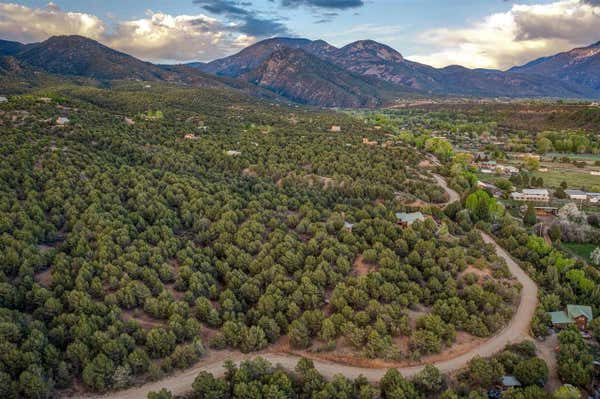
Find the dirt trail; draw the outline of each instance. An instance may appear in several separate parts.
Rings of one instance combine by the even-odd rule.
[[[444,373],[452,372],[462,368],[472,359],[477,356],[490,357],[502,350],[506,345],[519,342],[525,339],[530,339],[529,332],[529,326],[537,305],[537,287],[533,281],[501,247],[487,234],[481,233],[483,240],[494,245],[497,254],[505,260],[510,271],[523,286],[518,308],[513,318],[505,328],[479,346],[468,352],[447,360],[432,363]],[[193,367],[182,372],[163,379],[159,381],[102,396],[84,394],[80,396],[72,396],[72,398],[96,398],[101,397],[115,399],[136,399],[145,398],[150,391],[157,391],[164,387],[171,391],[175,395],[180,395],[189,391],[194,380],[199,372],[204,371],[212,373],[216,376],[222,376],[225,371],[222,365],[226,359],[230,359],[237,363],[260,356],[274,364],[279,364],[286,369],[293,370],[300,357],[287,354],[271,353],[267,350],[261,353],[246,355],[232,351],[212,352]],[[338,373],[350,378],[355,378],[362,375],[371,381],[379,381],[388,370],[379,368],[362,368],[320,360],[313,360],[315,368],[327,378],[331,378]],[[423,369],[424,365],[399,368],[400,372],[407,377],[411,377]]]
[[[444,204],[442,205],[446,205],[460,200],[460,195],[454,190],[450,188],[447,184],[446,180],[441,176],[437,174],[433,174],[434,177],[438,185],[440,186],[445,190],[449,197],[449,200]]]

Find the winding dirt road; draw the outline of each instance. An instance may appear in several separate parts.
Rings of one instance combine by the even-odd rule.
[[[437,174],[432,174],[434,177],[438,185],[442,187],[445,190],[449,197],[449,199],[446,203],[441,205],[447,205],[453,202],[459,201],[460,199],[460,195],[454,190],[450,188],[447,184],[446,180],[441,176]]]
[[[529,326],[537,305],[537,286],[533,281],[501,247],[488,235],[482,232],[482,237],[485,242],[494,245],[497,254],[505,260],[510,271],[522,285],[520,302],[514,317],[504,329],[481,345],[466,353],[450,359],[433,364],[444,373],[452,372],[465,367],[468,362],[476,356],[489,357],[501,351],[506,345],[519,342],[525,339],[529,339]],[[274,364],[279,364],[286,369],[293,370],[300,358],[289,354],[270,353],[268,350],[257,354],[247,355],[232,351],[211,352],[201,361],[191,368],[158,381],[103,396],[92,395],[72,396],[72,398],[82,398],[141,399],[146,397],[149,392],[159,390],[164,387],[171,391],[175,395],[180,395],[189,391],[195,378],[199,372],[206,371],[218,376],[223,376],[225,371],[223,367],[225,360],[230,359],[237,363],[260,356]],[[387,370],[378,368],[363,368],[319,360],[312,360],[318,371],[328,379],[339,373],[349,378],[355,378],[362,375],[371,381],[378,381],[383,377]],[[400,372],[407,377],[411,377],[420,371],[425,365],[399,368]],[[450,194],[451,200],[454,195]]]

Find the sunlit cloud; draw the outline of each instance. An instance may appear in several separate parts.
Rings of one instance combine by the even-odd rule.
[[[548,55],[598,41],[600,37],[600,7],[596,2],[588,0],[563,0],[548,4],[530,5],[515,4],[508,12],[492,14],[466,28],[451,29],[447,28],[433,29],[419,34],[417,41],[428,48],[433,48],[431,52],[414,54],[406,58],[438,67],[457,64],[469,67],[494,68],[504,69],[516,65],[522,64],[535,58]]]
[[[28,43],[42,41],[53,35],[81,35],[97,40],[106,45],[146,60],[161,62],[180,62],[201,60],[205,61],[217,58],[255,42],[257,38],[239,31],[236,26],[202,14],[194,15],[171,15],[159,12],[148,11],[145,17],[141,19],[118,21],[109,27],[102,19],[90,14],[69,12],[63,11],[51,2],[46,8],[35,8],[9,3],[0,3],[0,38]]]

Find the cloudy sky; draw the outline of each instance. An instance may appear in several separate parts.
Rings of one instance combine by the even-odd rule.
[[[143,59],[158,62],[206,61],[231,54],[256,41],[273,36],[291,36],[325,40],[338,47],[359,39],[373,39],[394,47],[409,59],[437,66],[456,64],[472,67],[504,69],[539,57],[600,41],[600,0],[293,0],[55,0],[51,2],[35,0],[4,2],[0,1],[0,39],[28,42],[40,41],[57,34],[78,34],[90,37],[110,46]]]

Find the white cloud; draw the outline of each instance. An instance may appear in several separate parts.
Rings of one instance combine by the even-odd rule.
[[[233,27],[205,15],[171,15],[159,12],[148,11],[146,17],[140,19],[120,21],[116,22],[114,29],[110,29],[103,20],[93,15],[81,13],[65,12],[61,10],[53,3],[42,9],[29,7],[10,3],[0,3],[0,38],[28,43],[44,40],[53,35],[82,35],[99,41],[108,46],[143,59],[159,62],[177,62],[201,60],[205,61],[220,57],[236,49],[249,45],[256,41],[255,37],[235,32]]]
[[[77,34],[96,39],[101,38],[105,31],[105,24],[96,16],[84,13],[63,12],[54,4],[50,2],[46,8],[32,8],[12,3],[0,3],[0,35],[4,38],[24,42],[31,42],[45,39],[52,35],[69,34]]]
[[[595,42],[600,39],[600,8],[582,0],[561,0],[549,4],[527,5],[515,4],[509,11],[490,15],[466,28],[450,29],[446,28],[429,30],[419,35],[417,41],[434,48],[433,52],[426,54],[416,54],[406,58],[439,67],[454,64],[458,64],[470,67],[495,68],[502,69],[521,64],[538,57],[552,54]]]
[[[221,55],[230,41],[228,34],[223,31],[221,23],[217,20],[203,15],[184,15],[174,16],[166,14],[149,12],[146,18],[136,20],[119,22],[116,33],[109,38],[109,45],[113,47],[145,59],[162,60],[183,60],[183,61],[213,58]]]

